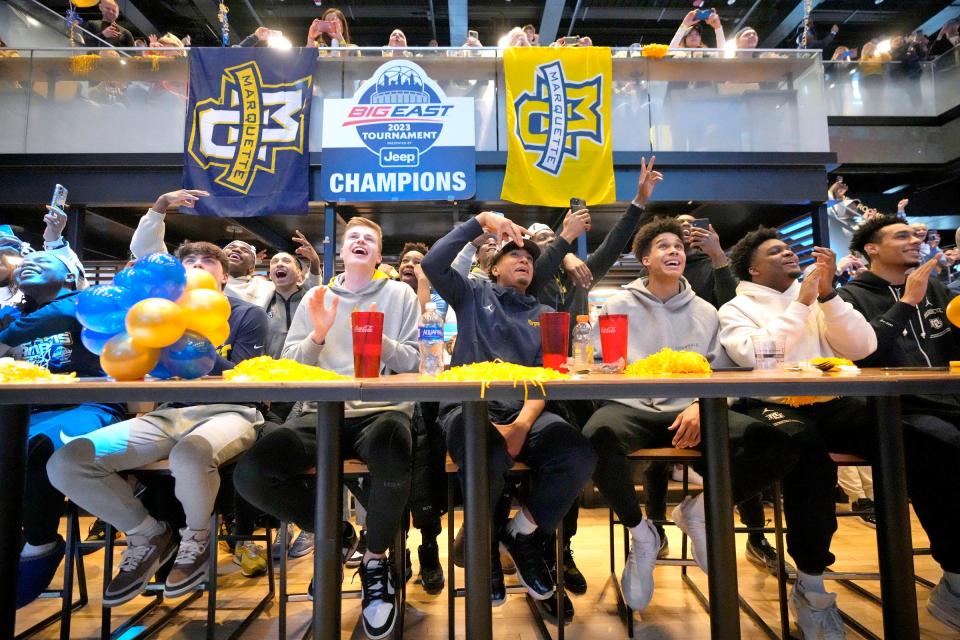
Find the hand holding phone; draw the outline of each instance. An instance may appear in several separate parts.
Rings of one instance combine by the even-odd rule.
[[[564,36],[562,40],[564,46],[579,46],[579,40],[580,40],[579,36]]]
[[[696,11],[695,17],[699,21],[705,21],[711,17],[712,11],[711,9],[700,9]]]
[[[477,40],[479,40],[478,33],[476,30],[468,30],[468,38],[473,38]]]
[[[708,218],[697,218],[691,221],[691,225],[692,227],[701,229],[705,231],[709,231],[710,227],[710,222]]]
[[[571,197],[570,200],[570,208],[571,212],[576,212],[587,208],[585,200],[577,197]]]
[[[68,190],[63,186],[56,183],[52,196],[50,204],[51,207],[59,209],[63,209],[67,200]]]

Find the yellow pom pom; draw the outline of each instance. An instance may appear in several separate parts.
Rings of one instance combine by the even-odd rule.
[[[311,381],[350,380],[353,379],[319,367],[307,365],[288,359],[275,359],[269,356],[260,356],[243,361],[223,374],[225,379],[241,382],[280,381]]]
[[[546,381],[570,379],[570,376],[545,367],[532,367],[514,364],[497,360],[493,362],[480,362],[454,367],[440,374],[436,379],[446,381],[479,382],[483,383],[481,390],[481,398],[485,398],[485,392],[492,382],[513,382],[515,387],[521,382],[524,386],[524,400],[528,400],[528,385],[533,385],[539,388],[542,394],[547,395],[542,383]]]
[[[15,383],[65,383],[76,381],[76,373],[64,374],[54,374],[44,367],[25,361],[18,361],[11,358],[0,358],[0,384]]]
[[[636,376],[675,373],[688,373],[697,374],[710,373],[711,369],[709,363],[704,356],[698,353],[689,351],[675,351],[668,348],[664,348],[656,353],[628,365],[625,370],[625,374]]]

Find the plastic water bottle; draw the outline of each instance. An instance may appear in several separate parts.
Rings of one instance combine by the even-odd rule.
[[[444,371],[444,335],[443,331],[444,321],[438,312],[435,303],[430,302],[425,305],[425,311],[420,318],[419,331],[420,375],[435,377]]]
[[[574,368],[575,372],[589,372],[593,366],[594,360],[594,352],[592,340],[592,329],[589,315],[578,315],[576,319],[577,321],[573,331],[573,342]]]

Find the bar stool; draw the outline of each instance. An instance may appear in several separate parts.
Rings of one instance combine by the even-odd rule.
[[[219,503],[224,496],[223,485],[232,487],[232,483],[223,483],[211,516],[208,573],[209,579],[173,607],[164,612],[162,616],[134,635],[126,634],[132,627],[164,602],[164,584],[155,577],[146,587],[145,594],[154,599],[126,620],[116,630],[112,629],[112,612],[110,607],[101,606],[101,640],[107,640],[121,636],[126,640],[135,637],[147,637],[164,627],[182,610],[207,592],[206,639],[211,640],[215,639],[216,626],[218,542],[227,538],[218,534],[218,523],[221,510]],[[268,525],[264,534],[229,536],[236,541],[248,541],[265,542],[268,548],[267,556],[268,572],[268,592],[257,603],[236,629],[227,637],[231,640],[238,638],[273,599],[275,592],[272,557],[268,550],[272,535]],[[168,460],[165,459],[136,468],[124,471],[122,475],[134,475],[141,478],[172,478]],[[115,544],[113,527],[105,522],[104,590],[113,574],[113,552]],[[221,477],[229,476],[238,457],[224,463],[220,467]]]
[[[455,543],[454,520],[456,485],[459,466],[447,455],[445,469],[448,484],[447,533],[448,548],[447,570],[448,637],[452,639],[455,635],[455,624],[456,598],[466,596],[466,588],[457,588],[453,552]],[[557,609],[557,640],[564,640],[564,606],[565,592],[563,580],[563,526],[561,521],[556,530],[555,560],[557,569],[555,583],[555,601]],[[532,598],[522,584],[506,585],[506,593],[523,593],[541,637],[552,640],[553,636],[550,632],[536,600]],[[530,468],[523,462],[514,462],[508,475],[529,477]]]
[[[14,636],[15,640],[22,640],[32,636],[56,622],[60,622],[60,640],[70,640],[72,613],[88,604],[87,585],[81,545],[80,537],[78,509],[73,502],[65,500],[66,527],[65,554],[63,578],[63,586],[59,589],[47,589],[41,593],[40,598],[61,598],[61,610],[39,621],[27,629]],[[72,600],[73,588],[75,575],[78,588],[78,600]]]
[[[406,533],[401,526],[390,550],[390,556],[393,561],[393,578],[397,600],[397,616],[391,636],[398,640],[403,637],[403,630],[406,601]],[[285,552],[280,556],[279,577],[278,640],[286,640],[287,632],[287,602],[312,601],[311,596],[307,593],[289,593],[287,588],[288,574],[288,562],[287,553]],[[369,475],[369,469],[363,461],[356,459],[346,459],[343,464],[343,479],[358,478]],[[362,589],[341,590],[341,598],[358,599],[362,597]],[[304,640],[311,636],[314,621],[310,621],[303,634]],[[281,521],[278,531],[282,533],[287,530],[288,521]],[[305,476],[315,476],[315,469],[310,469]]]

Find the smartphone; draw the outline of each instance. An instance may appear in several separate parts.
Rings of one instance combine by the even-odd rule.
[[[324,33],[330,34],[335,32],[335,24],[333,21],[321,20],[319,22],[319,30]]]
[[[697,218],[692,221],[691,224],[693,227],[709,231],[710,223],[709,218]]]
[[[478,33],[477,31],[473,30],[468,30],[468,38],[473,38],[479,40]]]
[[[585,209],[587,208],[585,200],[573,196],[570,200],[570,211],[574,212]]]
[[[60,209],[63,209],[67,201],[68,189],[59,184],[56,184],[52,196],[50,206]]]
[[[840,184],[844,183],[844,180],[842,176],[837,176],[835,183]]]
[[[566,46],[578,46],[580,40],[579,36],[563,36],[563,44]]]
[[[711,9],[701,9],[696,11],[695,18],[699,21],[705,21],[711,17],[712,11]]]

